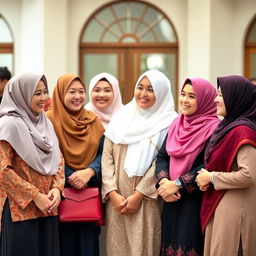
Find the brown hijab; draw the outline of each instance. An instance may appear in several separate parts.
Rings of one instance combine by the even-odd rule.
[[[64,157],[66,164],[75,169],[82,169],[87,167],[94,159],[96,155],[99,144],[100,138],[104,134],[104,129],[99,118],[92,112],[87,110],[82,107],[77,113],[72,113],[64,106],[64,97],[71,83],[77,78],[85,88],[84,84],[78,76],[71,74],[65,74],[59,78],[53,92],[51,109],[47,113],[48,118],[52,121],[55,131],[59,140],[60,148]]]

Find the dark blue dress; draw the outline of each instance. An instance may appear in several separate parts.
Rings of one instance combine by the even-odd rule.
[[[99,239],[98,239],[100,232],[100,227],[93,222],[81,222],[77,223],[59,223],[60,235],[60,240],[61,256],[99,256]],[[96,157],[92,163],[88,167],[92,168],[96,172],[96,176],[92,177],[87,186],[100,186],[101,176],[101,159],[103,147],[104,139],[104,135],[100,141],[99,148]],[[65,174],[66,180],[75,170],[65,165]],[[69,183],[66,182],[65,187],[70,187]]]
[[[160,255],[164,256],[165,255],[195,256],[199,255],[203,255],[203,236],[201,231],[200,216],[200,210],[202,197],[202,193],[198,188],[195,179],[197,175],[197,171],[203,167],[204,149],[195,161],[191,169],[184,175],[179,178],[183,188],[179,190],[182,198],[175,202],[164,202],[162,218],[162,234],[161,251]],[[169,165],[170,157],[166,151],[166,138],[157,157],[156,164],[156,175],[158,182],[163,178],[169,178]]]

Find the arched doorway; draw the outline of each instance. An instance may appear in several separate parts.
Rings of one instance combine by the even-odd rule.
[[[102,72],[109,72],[118,78],[124,103],[129,102],[132,98],[135,83],[140,74],[149,69],[155,68],[163,72],[168,76],[172,83],[172,90],[176,101],[177,96],[178,52],[178,44],[175,29],[165,14],[155,7],[144,2],[140,1],[113,1],[108,4],[103,6],[92,15],[83,28],[80,38],[80,75],[88,85],[89,80],[96,74]]]
[[[13,37],[10,28],[8,24],[2,15],[0,13],[0,66],[6,66],[12,73],[12,75],[14,70],[13,55]]]
[[[247,32],[245,39],[245,45],[244,64],[244,73],[245,77],[250,78],[256,78],[256,16],[255,16],[250,25]]]

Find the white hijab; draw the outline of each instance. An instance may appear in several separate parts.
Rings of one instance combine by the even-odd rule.
[[[125,106],[112,118],[104,135],[116,144],[128,144],[128,147],[124,165],[124,169],[129,177],[138,176],[143,176],[150,166],[159,151],[167,133],[168,128],[172,122],[178,115],[174,110],[174,103],[171,91],[171,85],[169,80],[162,72],[155,70],[149,70],[141,75],[136,83],[135,90],[142,79],[146,76],[149,80],[153,88],[156,99],[155,103],[152,107],[145,109],[140,108],[137,104],[135,98]]]
[[[93,77],[90,82],[89,87],[89,96],[90,102],[84,107],[88,110],[90,110],[96,114],[100,119],[104,127],[105,128],[106,128],[110,120],[115,113],[123,106],[122,103],[121,93],[120,92],[118,80],[112,75],[108,73],[100,73]],[[103,110],[99,110],[93,103],[91,99],[91,95],[94,88],[99,81],[104,78],[111,84],[113,90],[114,96],[112,104],[110,106]]]

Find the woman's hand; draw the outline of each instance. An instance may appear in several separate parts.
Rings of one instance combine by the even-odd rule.
[[[166,178],[163,178],[159,183],[160,187],[158,189],[158,194],[167,202],[173,202],[179,200],[181,196],[179,192],[178,193],[179,188],[175,183],[175,181],[171,181]]]
[[[125,199],[123,196],[118,193],[116,192],[118,191],[112,191],[108,194],[112,205],[116,211],[120,214],[124,207],[121,205],[122,203]]]
[[[131,195],[124,200],[121,204],[121,206],[124,208],[121,210],[121,214],[128,215],[128,214],[132,214],[137,213],[141,205],[141,203],[144,197],[144,195],[138,191],[135,191],[134,194]]]
[[[57,209],[59,204],[61,200],[60,191],[58,188],[54,188],[52,189],[51,189],[47,195],[48,197],[51,201],[50,207],[48,211],[49,214],[53,213],[53,211]]]
[[[68,183],[76,189],[82,189],[86,187],[87,185],[87,184],[91,178],[91,177],[95,176],[95,171],[91,168],[88,168],[84,169],[75,171],[72,175],[70,175],[68,179]]]
[[[211,176],[210,172],[209,172],[205,169],[202,168],[199,172],[198,170],[198,176],[197,174],[196,181],[198,186],[201,191],[206,191],[208,189],[210,181],[211,181]]]
[[[46,215],[48,215],[51,204],[51,200],[48,197],[48,196],[42,193],[38,192],[34,199],[33,200],[37,207]]]

